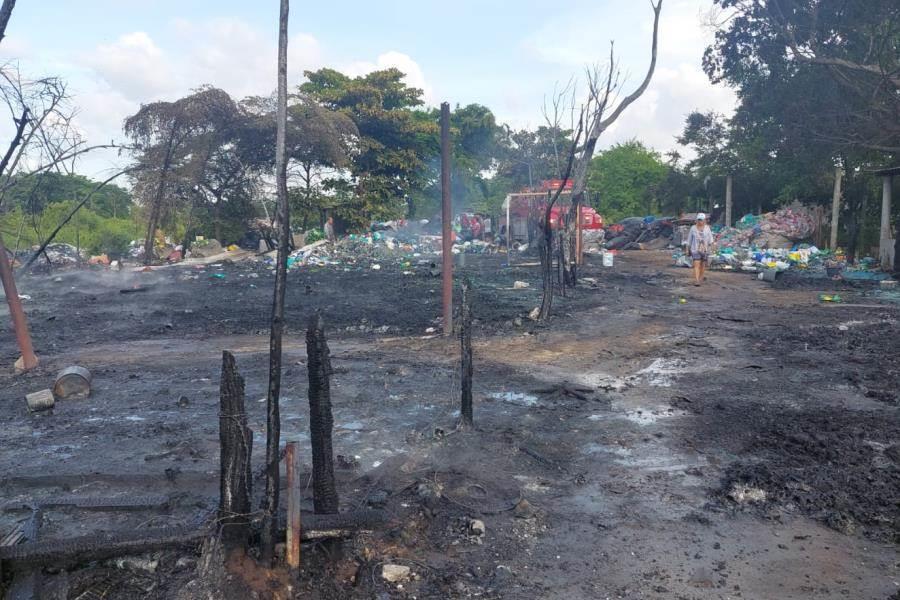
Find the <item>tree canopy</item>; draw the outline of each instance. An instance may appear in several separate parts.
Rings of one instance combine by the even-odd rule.
[[[669,169],[658,153],[636,140],[631,140],[601,152],[592,159],[588,172],[588,187],[599,200],[601,211],[608,221],[630,216],[656,214],[660,207],[659,202],[660,186],[666,178]]]

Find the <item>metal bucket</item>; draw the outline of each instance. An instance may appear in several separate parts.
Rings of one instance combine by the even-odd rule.
[[[613,267],[614,263],[614,254],[607,252],[602,252],[602,263],[603,267]]]
[[[56,377],[53,389],[53,395],[58,399],[82,399],[90,397],[92,376],[89,370],[80,366],[71,366],[59,372]]]
[[[781,272],[776,269],[767,269],[759,273],[758,279],[766,282],[773,283],[779,278]]]

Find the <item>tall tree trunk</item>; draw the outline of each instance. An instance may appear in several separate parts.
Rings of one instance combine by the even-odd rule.
[[[543,320],[549,317],[552,303],[554,283],[553,268],[553,251],[552,232],[548,227],[539,229],[538,248],[541,268],[542,282],[542,300],[539,313],[539,320]]]
[[[144,264],[149,265],[153,258],[154,240],[161,212],[165,191],[166,180],[168,176],[171,166],[172,156],[174,149],[174,140],[177,124],[173,124],[172,129],[169,134],[168,142],[165,156],[157,188],[148,222],[147,234],[145,239],[144,254]]]
[[[290,228],[287,187],[286,158],[287,70],[287,57],[289,0],[281,0],[279,28],[276,158],[276,176],[279,224],[279,238],[271,324],[267,405],[266,487],[265,496],[265,511],[261,536],[261,558],[270,563],[274,557],[274,547],[276,543],[280,477],[279,469],[280,457],[280,415],[279,406],[281,379],[282,341],[284,325],[284,306],[286,283],[286,266],[288,254]]]

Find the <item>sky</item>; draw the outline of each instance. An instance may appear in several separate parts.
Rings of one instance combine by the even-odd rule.
[[[513,128],[534,127],[544,124],[541,107],[556,86],[583,75],[585,67],[607,58],[611,39],[625,77],[624,94],[639,85],[649,63],[653,13],[648,0],[573,0],[548,13],[546,0],[459,0],[452,2],[397,0],[326,2],[294,1],[289,24],[289,86],[301,84],[304,70],[330,67],[355,76],[380,68],[397,67],[405,73],[407,84],[424,89],[427,105],[482,103]],[[66,79],[79,111],[77,123],[92,144],[122,139],[122,122],[145,102],[177,99],[204,83],[220,87],[237,99],[274,91],[279,0],[46,0],[17,3],[0,50],[0,60],[16,60],[26,76],[58,75]],[[711,7],[711,0],[663,0],[657,70],[648,90],[601,139],[600,148],[635,138],[662,152],[678,147],[675,139],[692,109],[730,114],[736,98],[730,89],[712,85],[701,69],[701,58],[714,33],[702,24]],[[95,178],[111,171],[126,158],[108,153],[83,159],[78,170]]]

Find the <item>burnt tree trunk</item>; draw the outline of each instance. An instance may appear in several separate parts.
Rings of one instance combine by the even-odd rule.
[[[562,297],[566,296],[567,275],[566,274],[566,246],[565,231],[561,230],[555,236],[557,247],[556,245],[557,261],[557,277],[559,290]]]
[[[473,366],[472,337],[472,296],[471,283],[467,277],[461,281],[460,333],[461,353],[461,408],[460,429],[470,429],[474,426],[473,413],[473,397],[472,388]]]
[[[552,304],[554,281],[552,256],[553,252],[552,231],[547,227],[539,231],[538,247],[541,265],[542,283],[542,300],[539,315],[539,320],[543,320],[549,317]]]
[[[314,509],[317,514],[333,514],[339,511],[339,499],[335,484],[332,440],[333,420],[330,391],[330,376],[332,372],[330,353],[324,333],[324,321],[318,312],[310,320],[307,332],[307,356],[309,387],[310,424],[313,470]]]
[[[267,397],[266,490],[264,516],[261,534],[261,557],[264,562],[271,562],[274,557],[274,547],[276,542],[280,484],[280,411],[279,406],[281,379],[282,343],[284,324],[284,307],[290,232],[287,184],[286,135],[287,107],[287,57],[289,0],[281,0],[279,26],[277,110],[276,123],[276,160],[275,171],[278,206],[278,248],[271,323],[269,358],[269,377]]]
[[[251,511],[252,483],[251,467],[252,433],[247,424],[244,393],[244,380],[238,371],[234,357],[229,351],[223,351],[220,390],[220,410],[219,415],[220,437],[220,492],[219,515],[224,540],[228,543],[242,546],[246,545],[249,529],[249,515]]]
[[[162,206],[164,199],[167,180],[171,166],[175,143],[175,136],[177,124],[173,124],[172,129],[169,134],[166,151],[153,202],[150,211],[144,247],[144,264],[149,265],[153,260],[153,255],[155,236],[162,211]]]

